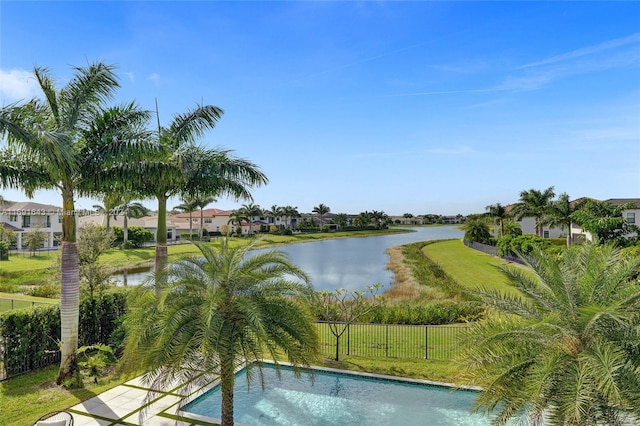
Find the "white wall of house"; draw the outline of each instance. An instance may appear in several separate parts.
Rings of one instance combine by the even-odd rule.
[[[543,226],[543,235],[540,235],[544,238],[557,238],[566,237],[568,233],[568,228],[563,229],[547,226]],[[523,234],[536,234],[535,218],[531,217],[525,217],[518,221],[522,230]]]
[[[60,238],[62,234],[62,210],[60,207],[31,202],[19,202],[0,208],[0,223],[5,223],[16,229],[15,231],[17,238],[16,247],[21,248],[23,245],[23,238],[25,234],[38,228],[47,234],[47,241],[43,244],[43,248],[52,248],[58,245],[57,238]]]

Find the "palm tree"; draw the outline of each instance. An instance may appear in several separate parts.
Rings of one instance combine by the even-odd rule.
[[[544,223],[550,226],[557,227],[568,230],[566,242],[568,248],[572,244],[572,214],[576,211],[581,209],[587,200],[580,200],[576,202],[571,202],[567,193],[563,193],[558,196],[558,200],[551,202],[546,215],[544,219]]]
[[[82,67],[74,67],[74,76],[62,89],[56,89],[55,82],[46,68],[36,67],[34,73],[43,95],[43,100],[36,98],[22,104],[13,104],[0,109],[0,140],[7,145],[0,152],[0,187],[22,188],[29,198],[39,189],[57,189],[62,197],[61,302],[61,363],[57,380],[58,384],[75,373],[79,314],[79,281],[76,227],[75,197],[97,195],[117,179],[122,162],[149,149],[149,144],[141,143],[147,135],[143,127],[149,116],[133,104],[104,108],[104,102],[111,98],[119,86],[113,66],[98,63]]]
[[[371,218],[377,228],[381,228],[385,225],[388,218],[388,215],[383,212],[385,211],[379,211],[373,210],[371,213]]]
[[[282,208],[283,211],[283,215],[286,217],[287,221],[287,227],[291,229],[291,221],[293,218],[297,218],[301,216],[299,212],[297,207],[293,207],[293,206],[288,205]]]
[[[533,217],[535,220],[536,235],[542,237],[543,235],[543,231],[544,219],[548,213],[551,202],[555,195],[553,186],[543,191],[533,189],[522,191],[520,194],[520,202],[514,206],[514,213],[518,220],[520,220],[525,217]]]
[[[313,208],[312,212],[318,214],[319,216],[319,227],[321,231],[323,228],[323,216],[328,213],[330,212],[330,208],[322,203],[317,206]]]
[[[238,232],[240,232],[241,228],[241,225],[243,221],[249,221],[249,218],[245,216],[245,212],[241,209],[236,209],[231,212],[228,223],[234,225],[232,224],[236,224]]]
[[[263,212],[265,216],[273,218],[273,223],[275,227],[276,219],[276,218],[280,218],[283,214],[283,208],[276,205],[274,205],[269,209],[265,209]]]
[[[195,198],[189,195],[183,195],[181,204],[176,206],[175,209],[180,211],[189,213],[189,238],[191,239],[193,235],[193,227],[192,225],[193,221],[192,214],[198,207]]]
[[[524,295],[520,297],[485,289],[478,294],[485,303],[498,312],[485,321],[474,325],[467,336],[468,348],[459,359],[468,369],[467,376],[484,389],[476,402],[477,409],[495,413],[494,424],[505,424],[509,418],[521,415],[531,424],[587,425],[611,425],[632,424],[630,416],[640,419],[640,315],[640,290],[637,285],[637,274],[640,267],[640,256],[625,258],[613,247],[588,243],[567,249],[560,260],[539,250],[528,264],[534,274],[512,266],[502,267],[507,280]]]
[[[410,221],[410,223],[412,223],[411,219],[415,216],[414,215],[410,213],[404,213],[403,216],[405,219],[409,219]]]
[[[506,208],[499,203],[495,204],[486,206],[486,209],[491,217],[492,217],[496,220],[499,227],[500,232],[498,237],[504,237],[504,220],[509,217],[509,213],[507,212]]]
[[[464,239],[481,243],[488,243],[491,238],[491,234],[489,230],[489,226],[487,224],[487,219],[483,217],[471,217],[466,220],[464,224],[460,225],[460,229],[464,230]]]
[[[196,139],[204,135],[206,130],[212,130],[223,113],[220,108],[210,105],[198,105],[195,109],[174,116],[168,127],[163,127],[158,123],[156,137],[160,148],[153,157],[148,155],[141,159],[141,165],[132,170],[128,178],[133,184],[136,193],[142,196],[155,198],[158,203],[158,216],[156,242],[156,270],[162,270],[167,261],[167,230],[166,226],[167,200],[176,194],[203,195],[230,195],[237,199],[252,199],[249,188],[267,183],[267,178],[256,165],[246,160],[232,156],[229,150],[217,149],[208,149],[195,145]],[[140,174],[139,168],[144,168]]]
[[[255,247],[255,242],[247,246],[231,249],[223,238],[221,248],[217,249],[201,243],[196,244],[201,253],[196,257],[180,261],[166,269],[166,286],[159,297],[155,295],[153,285],[143,285],[134,291],[130,300],[130,309],[125,322],[129,332],[124,358],[125,365],[137,371],[146,371],[143,380],[164,388],[177,378],[192,390],[219,378],[221,383],[222,404],[221,425],[234,425],[234,375],[238,367],[248,365],[250,374],[255,367],[262,375],[262,362],[265,357],[275,360],[282,359],[282,354],[295,366],[309,366],[318,354],[318,340],[308,301],[312,294],[307,275],[290,262],[283,252],[271,251],[252,256],[246,256],[248,251]]]
[[[199,239],[201,240],[203,239],[204,217],[203,211],[205,207],[212,203],[218,200],[213,196],[205,196],[199,195],[194,198],[196,207],[200,210],[200,218]]]
[[[348,221],[348,215],[345,213],[338,213],[334,218],[335,223],[337,224],[340,229],[344,228],[347,225]]]
[[[255,217],[259,217],[263,214],[263,210],[261,209],[259,205],[252,203],[244,204],[239,209],[242,213],[243,217],[245,217],[249,223],[249,235],[253,235],[253,224]]]
[[[116,192],[111,192],[103,196],[103,205],[93,205],[93,208],[100,214],[104,215],[106,218],[106,232],[109,233],[110,231],[110,220],[113,215],[114,220],[116,216],[114,212],[116,207],[120,202],[120,194]]]
[[[125,199],[122,203],[115,207],[114,212],[114,218],[119,214],[123,216],[123,247],[127,248],[128,244],[128,218],[138,218],[143,217],[150,213],[148,208],[147,208],[139,202],[133,202],[129,199]]]

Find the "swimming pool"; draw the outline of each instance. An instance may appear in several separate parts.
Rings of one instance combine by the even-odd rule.
[[[304,372],[298,379],[289,368],[282,366],[281,380],[276,376],[275,366],[264,365],[265,391],[261,389],[258,374],[254,374],[249,391],[244,370],[236,375],[234,407],[235,422],[253,426],[274,425],[383,425],[478,426],[491,424],[485,415],[469,413],[477,393],[472,390],[453,390],[449,387],[351,374],[334,371],[316,370],[314,381]],[[194,414],[214,419],[220,419],[221,406],[220,389],[216,386],[183,407],[183,415]]]

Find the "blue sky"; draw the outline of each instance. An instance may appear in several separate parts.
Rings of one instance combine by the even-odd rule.
[[[253,191],[254,202],[264,207],[291,205],[306,213],[322,202],[335,213],[381,210],[391,215],[481,213],[488,204],[517,202],[521,190],[555,188],[557,194],[566,192],[573,198],[587,196],[599,199],[640,197],[640,2],[608,2],[316,1],[270,2],[176,1],[44,2],[3,0],[0,4],[0,104],[4,105],[36,95],[30,74],[35,65],[49,67],[62,86],[72,76],[70,67],[100,61],[116,65],[122,86],[114,102],[134,101],[152,111],[157,97],[162,123],[202,102],[219,106],[226,112],[216,128],[200,141],[207,146],[224,148],[259,165],[271,182]],[[60,205],[59,194],[40,192],[33,201]],[[234,209],[244,202],[223,198],[211,207]],[[20,191],[0,190],[5,199],[24,199]],[[79,200],[78,207],[91,208],[93,200]]]

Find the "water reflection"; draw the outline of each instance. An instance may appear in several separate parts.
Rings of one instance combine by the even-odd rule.
[[[441,226],[439,227],[421,227],[411,228],[413,232],[398,234],[326,240],[294,244],[276,248],[287,254],[293,263],[305,271],[311,278],[314,289],[319,290],[333,290],[337,288],[344,288],[348,290],[362,290],[375,283],[381,283],[386,289],[393,283],[393,273],[385,268],[390,258],[384,251],[391,247],[419,241],[462,238],[463,232],[454,226]],[[150,274],[151,268],[147,268],[145,272],[127,273],[127,285],[133,285],[138,284]],[[123,274],[117,274],[113,277],[123,281]],[[255,252],[265,251],[274,249],[262,249]]]

